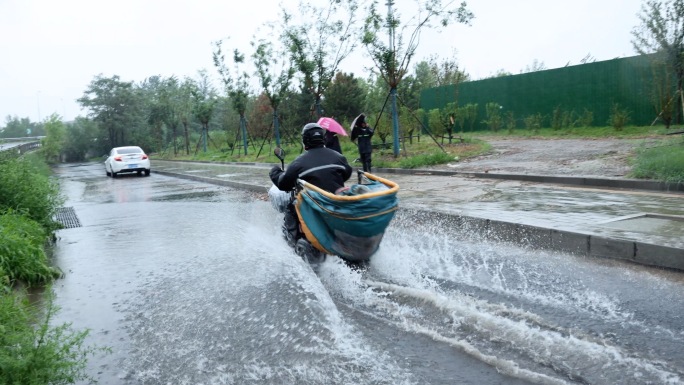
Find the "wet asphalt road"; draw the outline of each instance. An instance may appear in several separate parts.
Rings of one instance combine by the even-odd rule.
[[[402,210],[393,222],[368,271],[356,271],[332,257],[316,272],[293,254],[279,234],[281,216],[266,202],[256,201],[242,191],[162,176],[107,178],[101,164],[63,165],[56,170],[68,201],[65,206],[73,207],[82,227],[59,230],[54,262],[66,273],[54,286],[57,304],[62,308],[55,322],[72,322],[75,328],[90,328],[89,344],[111,347],[112,353],[91,358],[88,372],[102,384],[665,384],[684,382],[684,275],[617,262],[535,251],[479,241],[477,235],[436,221],[416,211]]]

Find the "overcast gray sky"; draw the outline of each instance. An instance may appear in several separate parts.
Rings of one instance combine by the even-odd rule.
[[[39,121],[56,112],[67,121],[85,113],[76,102],[96,75],[119,75],[122,80],[139,82],[152,75],[196,77],[197,71],[204,68],[213,75],[212,42],[229,37],[224,47],[235,47],[247,52],[253,35],[264,22],[277,19],[279,0],[0,0],[0,126],[4,126],[7,115]],[[501,70],[517,74],[536,61],[542,63],[549,69],[578,64],[587,54],[599,61],[635,55],[631,42],[631,31],[637,24],[642,0],[470,0],[467,7],[476,15],[471,26],[455,25],[441,33],[428,32],[421,34],[421,45],[413,64],[432,55],[444,58],[456,56],[457,62],[474,80],[489,76]],[[358,56],[342,63],[342,70],[366,77]],[[406,20],[415,8],[415,0],[396,0],[395,8]],[[298,1],[284,0],[285,6],[294,9]]]

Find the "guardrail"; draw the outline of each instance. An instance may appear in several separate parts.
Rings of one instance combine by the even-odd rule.
[[[9,142],[18,142],[35,141],[39,141],[44,138],[46,137],[44,136],[28,136],[26,137],[6,138],[0,138],[0,141]]]
[[[21,155],[38,148],[42,145],[40,141],[35,141],[33,142],[29,142],[7,147],[0,146],[0,152],[8,152],[13,151],[20,155]]]

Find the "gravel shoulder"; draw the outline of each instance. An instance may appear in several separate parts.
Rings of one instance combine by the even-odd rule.
[[[461,161],[433,167],[433,169],[438,169],[467,172],[487,172],[507,174],[521,174],[595,177],[628,178],[632,168],[631,161],[634,157],[638,149],[654,146],[659,140],[651,138],[635,139],[620,139],[612,138],[590,139],[526,139],[514,138],[509,139],[485,140],[492,145],[492,151],[487,154]]]

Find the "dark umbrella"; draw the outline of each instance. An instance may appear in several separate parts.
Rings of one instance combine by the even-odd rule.
[[[365,114],[363,113],[359,115],[352,121],[351,126],[352,131],[354,127],[356,127],[357,120],[358,121],[363,122],[365,121]]]

